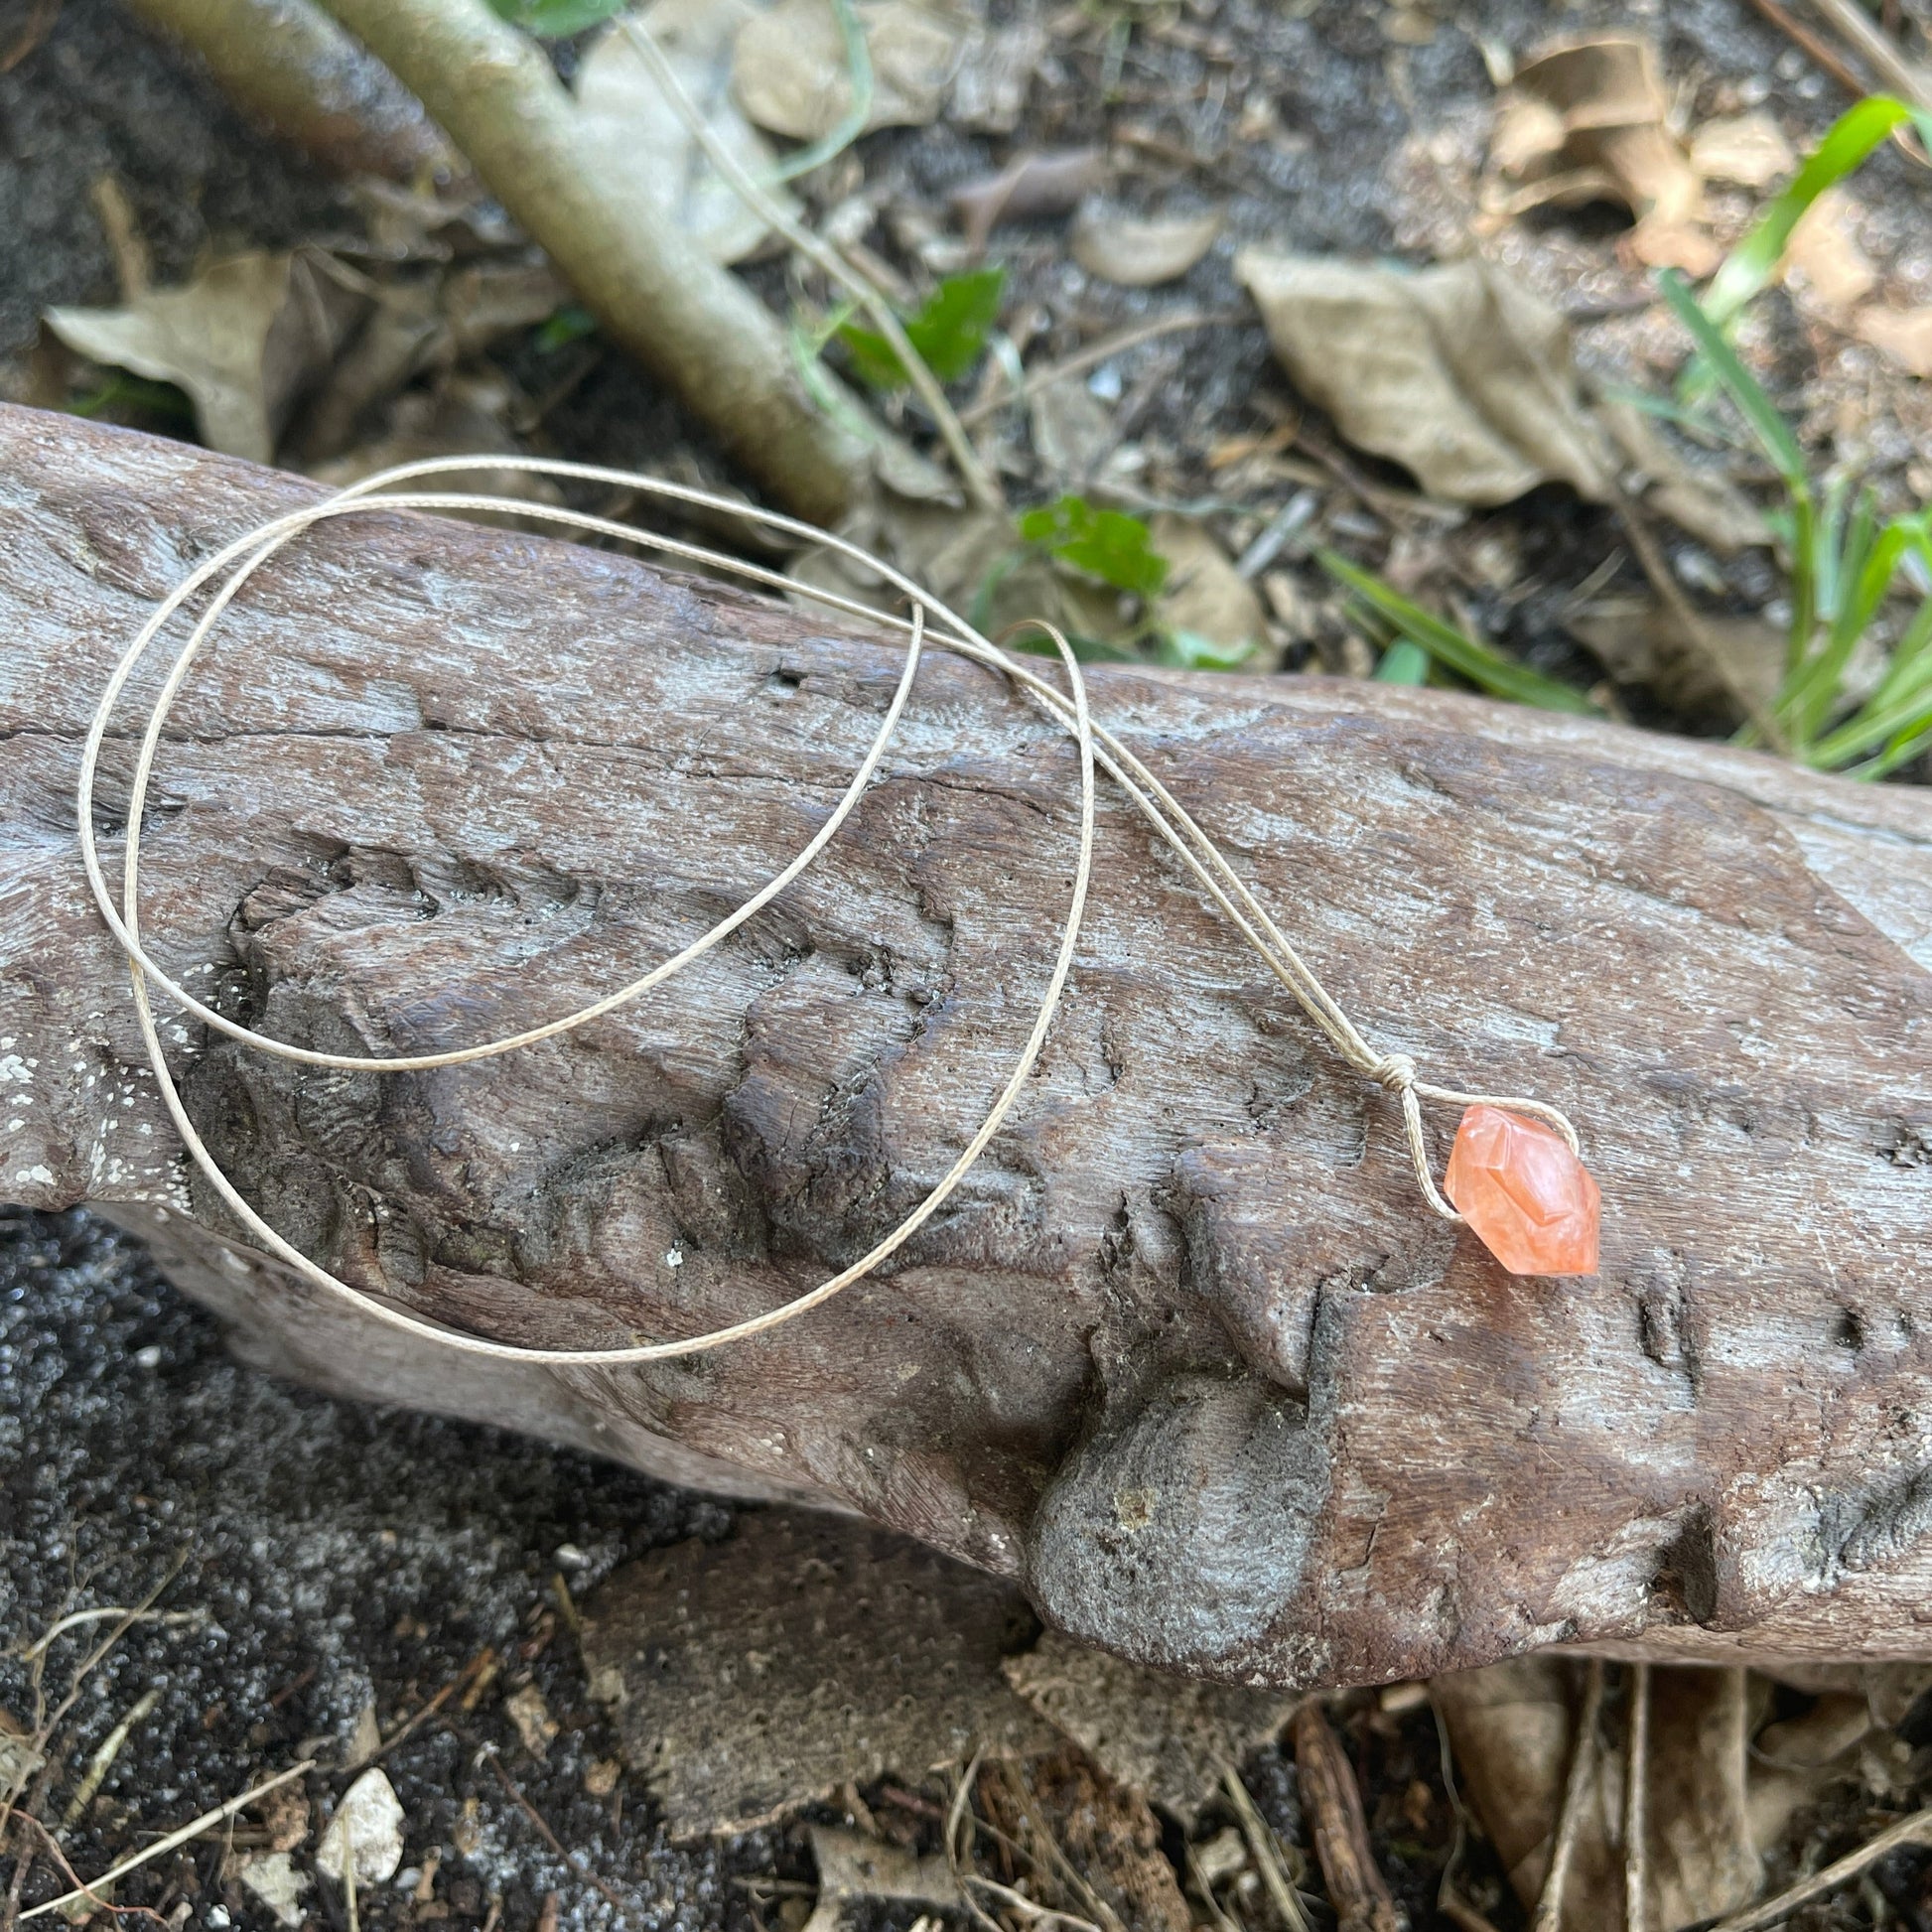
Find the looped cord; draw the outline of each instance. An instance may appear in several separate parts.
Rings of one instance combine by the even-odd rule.
[[[988,639],[899,571],[843,538],[769,510],[641,474],[552,459],[495,455],[423,459],[372,476],[317,503],[262,524],[198,565],[164,598],[126,649],[107,682],[83,746],[76,795],[82,861],[97,907],[127,957],[135,1012],[162,1098],[188,1151],[231,1211],[260,1244],[306,1281],[395,1329],[481,1357],[563,1366],[616,1366],[686,1356],[768,1331],[820,1305],[872,1272],[935,1215],[1003,1125],[1029,1080],[1069,975],[1092,874],[1096,766],[1114,780],[1350,1066],[1398,1098],[1420,1190],[1438,1215],[1460,1221],[1433,1180],[1420,1101],[1493,1105],[1547,1120],[1578,1150],[1577,1132],[1559,1109],[1531,1099],[1466,1094],[1421,1082],[1411,1055],[1379,1052],[1366,1041],[1204,831],[1130,747],[1092,721],[1079,663],[1065,637],[1044,621],[1029,622],[1054,643],[1066,678],[1065,692]],[[255,572],[296,536],[332,519],[378,510],[501,510],[501,498],[446,489],[391,492],[389,485],[475,470],[513,471],[605,484],[718,511],[838,551],[861,564],[907,600],[909,619],[719,551],[562,505],[519,501],[518,514],[635,544],[798,596],[905,634],[906,652],[898,683],[876,735],[834,810],[792,860],[724,919],[637,979],[560,1018],[467,1047],[389,1057],[331,1053],[274,1039],[228,1018],[192,996],[153,960],[142,939],[139,904],[141,831],[154,764],[168,717],[186,676],[227,607]],[[1075,742],[1080,775],[1078,857],[1059,945],[1032,1028],[1008,1081],[954,1163],[918,1205],[859,1261],[785,1304],[703,1334],[601,1348],[553,1349],[493,1342],[415,1316],[342,1280],[296,1250],[245,1201],[193,1126],[165,1057],[150,999],[151,985],[210,1029],[248,1046],[306,1065],[374,1072],[420,1071],[478,1061],[568,1033],[642,996],[709,951],[790,885],[817,857],[858,805],[897,730],[927,642],[993,669]],[[119,905],[102,866],[93,822],[99,758],[114,711],[131,676],[175,614],[217,577],[222,578],[167,671],[147,721],[130,786]]]

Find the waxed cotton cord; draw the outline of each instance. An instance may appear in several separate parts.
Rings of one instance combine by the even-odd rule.
[[[1381,1053],[1363,1037],[1213,842],[1138,756],[1090,718],[1083,676],[1068,642],[1048,624],[1031,624],[1053,639],[1068,678],[1066,694],[995,644],[901,573],[845,539],[768,510],[635,473],[542,457],[429,458],[374,475],[322,501],[265,523],[204,561],[163,600],[114,667],[83,746],[77,800],[83,864],[98,906],[129,960],[136,1014],[164,1101],[192,1156],[237,1217],[273,1253],[308,1281],[401,1330],[491,1358],[579,1365],[611,1365],[686,1355],[768,1330],[826,1301],[885,1261],[936,1212],[1005,1122],[1044,1041],[1069,972],[1091,878],[1096,763],[1124,790],[1348,1063],[1398,1098],[1418,1185],[1435,1213],[1459,1222],[1432,1175],[1420,1101],[1494,1106],[1541,1117],[1578,1151],[1576,1131],[1560,1110],[1533,1099],[1468,1093],[1423,1082],[1410,1055]],[[463,491],[384,492],[388,485],[480,469],[506,470],[601,483],[738,515],[844,553],[902,593],[912,609],[909,620],[716,550],[563,506],[518,502],[518,514],[645,546],[784,591],[905,632],[908,646],[900,678],[881,726],[834,812],[787,866],[711,930],[627,985],[555,1021],[471,1046],[393,1058],[335,1054],[278,1041],[227,1018],[196,999],[159,967],[141,942],[138,896],[140,833],[152,768],[170,709],[190,668],[223,612],[249,578],[290,540],[318,523],[362,511],[502,509],[501,499]],[[562,1350],[490,1342],[409,1315],[329,1273],[294,1249],[244,1201],[189,1120],[166,1061],[149,998],[149,980],[207,1025],[239,1042],[303,1064],[359,1071],[407,1072],[476,1061],[569,1032],[642,995],[722,941],[802,873],[856,808],[899,722],[927,641],[995,669],[1076,739],[1081,772],[1080,849],[1066,923],[1045,994],[1014,1073],[959,1158],[914,1210],[863,1258],[817,1287],[763,1313],[702,1335],[625,1347]],[[120,908],[101,865],[92,823],[99,757],[115,706],[144,655],[175,613],[223,570],[229,571],[177,654],[151,710],[130,788]],[[928,611],[950,630],[927,630]]]

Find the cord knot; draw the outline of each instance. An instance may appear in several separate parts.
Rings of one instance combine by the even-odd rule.
[[[1418,1076],[1417,1064],[1412,1057],[1402,1052],[1382,1055],[1368,1071],[1368,1075],[1392,1094],[1401,1095],[1414,1087]]]

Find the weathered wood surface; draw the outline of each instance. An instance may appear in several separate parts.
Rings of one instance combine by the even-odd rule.
[[[1375,1680],[1574,1641],[1675,1656],[1932,1654],[1932,797],[1803,776],[1765,758],[1390,686],[1095,672],[1094,702],[1217,831],[1375,1038],[1453,1082],[1546,1095],[1581,1122],[1605,1195],[1604,1272],[1587,1283],[1511,1279],[1418,1205],[1389,1100],[1344,1071],[1119,798],[1103,796],[1094,908],[1061,1018],[1014,1123],[901,1266],[760,1342],[643,1371],[500,1371],[367,1334],[226,1239],[171,1141],[74,849],[71,791],[79,736],[119,642],[193,559],[310,486],[197,452],[23,411],[0,411],[0,851],[4,1192],[42,1207],[92,1199],[150,1233],[185,1286],[230,1316],[245,1351],[329,1386],[507,1422],[720,1488],[829,1500],[1025,1583],[1049,1620],[1138,1659],[1281,1683]],[[897,655],[794,613],[599,551],[387,515],[316,536],[256,590],[192,679],[161,764],[146,912],[162,955],[273,1031],[384,1051],[455,1043],[556,1012],[663,954],[771,873],[828,809],[888,700]],[[660,996],[536,1050],[427,1077],[314,1077],[172,1027],[194,1112],[262,1211],[309,1252],[407,1306],[502,1337],[552,1345],[691,1331],[769,1306],[863,1249],[938,1175],[1002,1079],[1046,974],[1075,843],[1072,750],[984,672],[941,656],[923,670],[904,735],[848,832],[780,904]]]

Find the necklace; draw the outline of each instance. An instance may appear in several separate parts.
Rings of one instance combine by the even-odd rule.
[[[198,565],[161,602],[121,656],[102,694],[83,747],[76,799],[82,860],[98,908],[128,960],[134,1009],[162,1098],[192,1157],[225,1203],[263,1248],[323,1292],[347,1300],[385,1325],[483,1357],[563,1365],[621,1365],[689,1355],[769,1330],[806,1312],[873,1271],[939,1210],[1004,1123],[1023,1090],[1055,1015],[1078,939],[1092,873],[1096,766],[1119,785],[1347,1063],[1399,1101],[1418,1187],[1429,1208],[1449,1221],[1467,1224],[1514,1274],[1592,1274],[1596,1268],[1598,1196],[1571,1123],[1559,1109],[1534,1099],[1464,1092],[1423,1081],[1411,1056],[1380,1052],[1361,1035],[1206,833],[1127,745],[1092,720],[1081,666],[1066,639],[1043,621],[1030,625],[1051,638],[1066,678],[1065,692],[986,637],[901,573],[848,541],[780,514],[645,475],[546,458],[433,458],[384,471],[316,503],[261,524]],[[876,573],[906,600],[905,618],[715,550],[559,505],[519,502],[518,514],[632,543],[817,602],[905,635],[904,666],[880,728],[831,815],[785,867],[711,929],[632,982],[556,1020],[466,1047],[393,1058],[336,1054],[272,1039],[199,1001],[152,960],[142,937],[139,904],[140,832],[155,759],[175,697],[225,609],[259,568],[307,529],[370,511],[499,509],[501,499],[468,492],[395,486],[482,469],[515,471],[610,485],[731,514],[839,551]],[[309,1066],[384,1074],[474,1062],[565,1034],[637,998],[700,958],[782,892],[816,859],[861,800],[898,725],[928,643],[985,665],[1073,738],[1080,767],[1078,864],[1048,985],[1011,1076],[956,1161],[915,1209],[861,1259],[804,1294],[751,1318],[703,1334],[619,1347],[557,1350],[497,1343],[419,1318],[345,1282],[296,1250],[245,1201],[193,1125],[165,1059],[150,996],[154,987],[208,1028],[252,1048]],[[101,861],[93,824],[101,747],[125,686],[174,616],[209,584],[215,586],[168,670],[147,721],[132,779],[118,906]],[[1464,1108],[1442,1188],[1433,1175],[1422,1113],[1423,1101]]]

